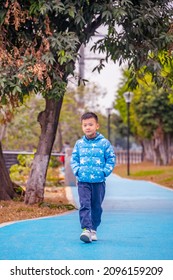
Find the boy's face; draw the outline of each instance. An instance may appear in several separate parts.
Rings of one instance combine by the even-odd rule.
[[[96,136],[96,132],[99,127],[99,125],[95,119],[94,118],[90,118],[88,119],[82,120],[82,129],[87,138],[94,138]]]

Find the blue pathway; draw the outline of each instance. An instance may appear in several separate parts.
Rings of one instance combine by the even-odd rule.
[[[0,260],[173,260],[173,191],[145,181],[137,181],[120,178],[112,174],[107,180],[106,196],[103,205],[104,210],[102,218],[102,223],[98,230],[99,241],[87,244],[83,243],[78,239],[81,232],[78,216],[78,211],[53,217],[17,222],[0,228]],[[72,190],[76,205],[78,200],[77,193],[77,188],[73,186]]]

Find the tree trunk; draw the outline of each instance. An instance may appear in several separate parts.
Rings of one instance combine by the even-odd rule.
[[[45,111],[41,112],[38,116],[38,120],[41,126],[41,133],[38,146],[37,151],[34,158],[33,163],[30,174],[27,184],[25,198],[25,204],[34,204],[43,201],[44,197],[44,189],[46,178],[47,170],[51,153],[55,138],[58,125],[59,117],[61,109],[63,98],[60,98],[57,102],[53,99],[46,99],[46,106]]]
[[[154,161],[155,165],[168,165],[171,161],[171,139],[170,135],[165,133],[162,127],[162,125],[160,125],[155,131],[153,137],[153,145],[154,157]]]
[[[153,161],[154,156],[153,149],[152,141],[147,139],[143,139],[145,140],[142,140],[143,152],[143,160],[149,161]]]
[[[163,135],[163,138],[161,142],[159,147],[161,158],[161,163],[162,165],[166,165],[170,164],[170,163],[172,159],[171,152],[171,138],[170,133],[169,135],[168,133]]]
[[[155,134],[152,140],[146,140],[146,139],[142,141],[142,144],[144,148],[144,160],[146,160],[154,162],[155,165],[167,165],[171,163],[172,159],[172,136],[169,134],[163,134],[161,137]]]
[[[7,129],[7,124],[5,123],[6,124],[2,124],[0,128],[0,141],[3,141],[1,140],[5,137],[6,127]]]
[[[13,188],[13,184],[11,180],[7,169],[5,163],[3,156],[1,142],[0,143],[0,200],[10,200],[17,196]]]

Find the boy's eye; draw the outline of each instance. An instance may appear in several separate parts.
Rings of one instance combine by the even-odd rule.
[[[84,124],[84,127],[91,126],[94,124]]]

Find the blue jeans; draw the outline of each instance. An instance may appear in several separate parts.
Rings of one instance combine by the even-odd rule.
[[[80,203],[79,216],[82,230],[84,228],[91,230],[91,229],[96,230],[99,225],[100,225],[101,221],[102,209],[101,205],[103,201],[105,194],[105,182],[97,183],[78,182],[78,187],[79,201]]]

